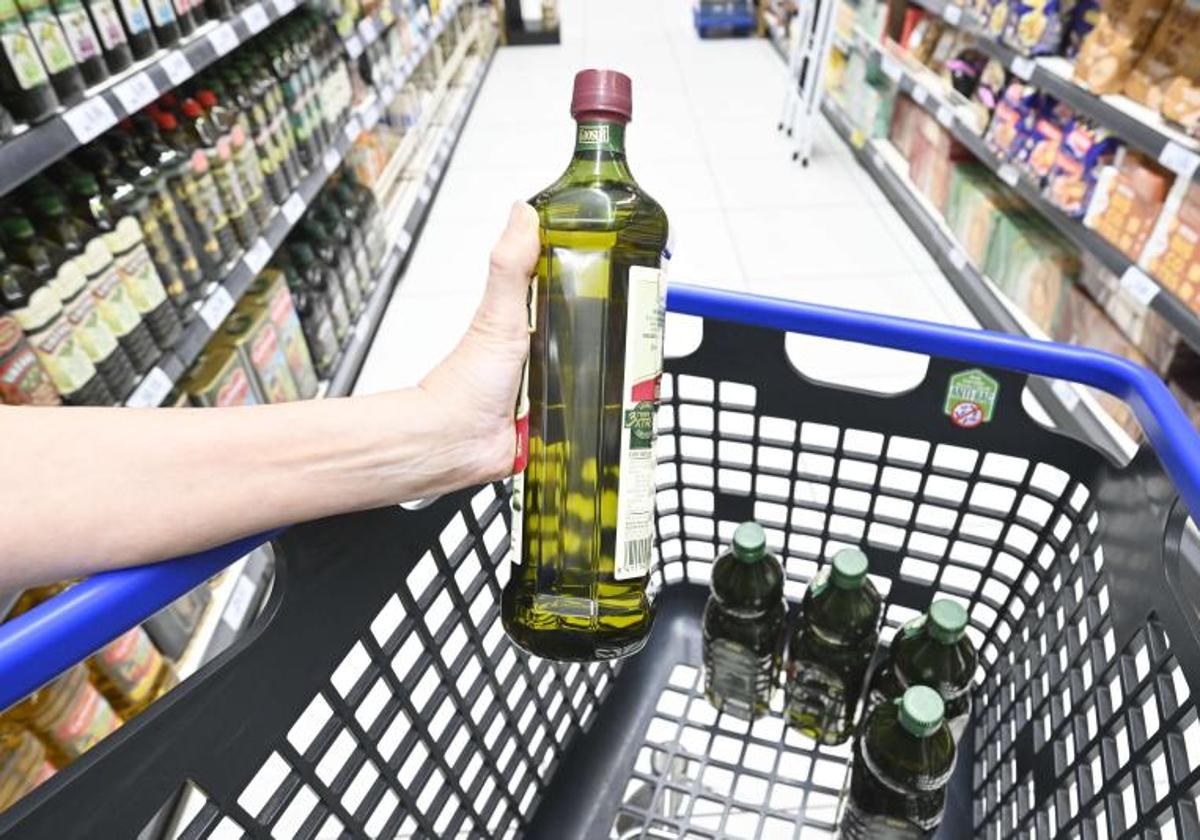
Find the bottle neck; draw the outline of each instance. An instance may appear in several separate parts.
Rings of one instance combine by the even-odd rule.
[[[572,160],[568,170],[568,177],[581,177],[611,179],[631,179],[625,155],[625,122],[619,120],[586,118],[577,121],[575,132],[576,141]]]

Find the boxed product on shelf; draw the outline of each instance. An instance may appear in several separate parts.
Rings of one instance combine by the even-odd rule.
[[[1063,46],[1063,54],[1068,57],[1073,57],[1077,55],[1085,38],[1095,27],[1100,17],[1100,5],[1099,0],[1077,0],[1071,12],[1066,36]]]
[[[974,265],[980,267],[984,265],[988,248],[999,218],[1004,215],[1026,211],[1026,204],[1013,192],[1005,188],[985,166],[967,163],[954,168],[949,200],[946,211],[946,220],[963,250]]]
[[[909,175],[919,190],[926,195],[938,210],[944,213],[949,196],[952,171],[957,165],[975,160],[972,154],[963,146],[933,117],[921,110],[914,118],[917,122],[917,129],[913,135],[909,156]]]
[[[1032,56],[1056,54],[1061,46],[1070,10],[1070,4],[1059,0],[1009,0],[1007,14],[1001,37],[1001,41],[1023,55]]]
[[[1145,365],[1164,375],[1172,363],[1179,345],[1179,335],[1163,317],[1140,301],[1122,286],[1119,279],[1097,257],[1084,252],[1079,284],[1106,313],[1131,345],[1137,348],[1145,359]]]
[[[1169,0],[1107,0],[1102,6],[1096,25],[1083,40],[1076,58],[1074,76],[1076,80],[1097,95],[1119,92],[1166,10]]]
[[[1179,206],[1171,215],[1161,238],[1153,238],[1146,249],[1147,266],[1151,274],[1195,312],[1200,313],[1200,185],[1193,183],[1189,187]]]
[[[1043,93],[1035,102],[1022,143],[1013,157],[1014,162],[1040,186],[1045,183],[1053,169],[1066,134],[1073,122],[1074,115],[1070,107]]]
[[[1197,34],[1200,29],[1200,5],[1193,0],[1174,0],[1155,30],[1145,51],[1125,81],[1123,92],[1131,98],[1155,110],[1162,108],[1168,85],[1177,78],[1193,80],[1200,76],[1200,45],[1197,41]]]
[[[992,118],[984,137],[985,143],[1003,159],[1007,160],[1018,154],[1025,144],[1032,122],[1039,95],[1036,89],[1015,79],[1007,85],[1000,100],[996,105]]]
[[[277,330],[284,356],[287,361],[300,399],[309,399],[315,396],[318,388],[318,379],[291,293],[288,288],[283,272],[275,268],[267,268],[250,286],[239,305],[239,309],[261,309],[269,315]]]
[[[1012,212],[998,214],[984,263],[984,272],[1044,332],[1051,333],[1057,323],[1065,293],[1079,273],[1079,256],[1076,250],[1052,230],[1040,219],[1024,213]]]
[[[911,153],[914,136],[925,113],[916,103],[907,96],[896,96],[893,108],[891,124],[888,136],[903,158],[908,158]]]
[[[208,347],[195,362],[182,383],[182,389],[187,393],[192,404],[199,406],[226,406],[259,404],[264,401],[257,390],[253,374],[233,347],[226,345]]]
[[[1172,79],[1167,86],[1164,96],[1162,112],[1165,117],[1177,123],[1189,134],[1194,137],[1200,137],[1200,73],[1189,77],[1180,75]]]
[[[1119,140],[1108,131],[1082,116],[1076,116],[1072,121],[1058,149],[1054,164],[1047,178],[1044,193],[1050,202],[1072,218],[1082,218],[1088,208],[1100,172],[1112,163],[1120,146]]]
[[[209,346],[214,350],[224,346],[232,348],[240,357],[242,362],[252,375],[258,392],[267,403],[275,403],[298,400],[299,393],[285,357],[278,332],[266,311],[260,308],[247,308],[233,313],[227,318]]]
[[[1142,154],[1125,149],[1114,166],[1107,167],[1100,173],[1083,223],[1094,229],[1132,260],[1137,260],[1148,240],[1160,214],[1173,179],[1170,172]]]

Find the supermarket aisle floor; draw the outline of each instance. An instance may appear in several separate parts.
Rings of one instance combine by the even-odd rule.
[[[627,140],[631,165],[641,184],[664,205],[671,222],[675,258],[670,269],[671,280],[954,323],[974,323],[930,257],[825,121],[820,122],[812,163],[805,169],[792,162],[790,144],[775,131],[784,87],[784,65],[769,43],[762,39],[700,41],[690,23],[690,0],[565,0],[560,4],[564,39],[560,47],[503,48],[498,52],[451,163],[411,262],[381,326],[358,383],[360,394],[414,383],[451,348],[469,320],[483,287],[489,249],[501,229],[512,201],[529,196],[557,177],[574,145],[568,108],[573,72],[587,66],[621,68],[634,79],[634,117]],[[798,340],[806,371],[824,378],[895,391],[920,379],[922,363],[901,355]]]

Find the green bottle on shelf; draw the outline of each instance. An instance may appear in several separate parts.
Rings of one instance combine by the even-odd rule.
[[[44,66],[49,72],[50,80],[61,103],[69,105],[82,100],[86,87],[84,79],[76,63],[61,25],[47,0],[15,0],[33,37]]]
[[[934,688],[943,700],[947,725],[957,744],[971,718],[971,683],[978,666],[976,648],[966,636],[969,615],[958,602],[940,598],[932,603],[927,613],[905,624],[897,633],[889,649],[887,660],[879,668],[871,681],[868,699],[868,708],[899,696],[910,686],[923,685]]]
[[[668,219],[660,205],[636,184],[625,155],[625,131],[633,110],[630,78],[612,70],[584,70],[575,76],[571,112],[576,121],[574,155],[564,174],[530,200],[540,219],[541,252],[529,312],[531,344],[522,397],[517,407],[518,447],[512,497],[512,573],[502,595],[502,619],[509,636],[528,653],[559,660],[601,660],[631,655],[645,645],[655,613],[648,588],[654,543],[654,438],[661,373]]]
[[[17,121],[33,123],[46,119],[56,111],[59,102],[33,37],[25,23],[14,0],[0,0],[0,46],[4,50],[0,60],[0,101]]]
[[[824,744],[835,745],[845,742],[851,735],[867,669],[877,644],[882,598],[867,576],[868,562],[866,555],[856,549],[842,549],[814,578],[807,588],[788,647],[785,716],[789,725]]]
[[[839,840],[914,840],[931,837],[941,822],[945,809],[948,783],[953,770],[956,752],[954,739],[945,723],[942,699],[936,691],[926,686],[914,686],[906,690],[902,696],[877,706],[866,719],[861,736],[855,745],[848,796],[839,827]]]
[[[307,242],[292,239],[288,242],[287,255],[299,278],[309,289],[324,296],[328,307],[335,335],[339,343],[344,340],[349,330],[351,318],[342,286],[335,274],[317,257],[312,248]]]
[[[367,294],[373,284],[373,274],[363,232],[348,221],[341,213],[331,198],[331,191],[324,190],[310,212],[326,227],[339,243],[344,252],[349,253],[363,296]]]
[[[52,0],[52,7],[58,18],[71,50],[72,55],[87,85],[90,86],[99,84],[108,78],[109,72],[106,64],[100,39],[85,8],[80,0]]]
[[[739,718],[752,720],[766,713],[777,682],[786,627],[786,609],[783,598],[784,573],[778,559],[767,551],[765,532],[756,522],[745,522],[735,530],[731,550],[719,556],[712,569],[711,592],[703,616],[703,654],[705,669],[705,695],[715,708]]]
[[[337,242],[329,229],[316,218],[316,215],[311,208],[304,216],[298,227],[298,234],[310,246],[317,257],[326,267],[330,275],[340,283],[349,313],[352,320],[358,316],[364,305],[362,290],[356,274],[352,255]]]

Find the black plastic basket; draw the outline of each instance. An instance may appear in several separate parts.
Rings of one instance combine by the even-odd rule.
[[[391,508],[295,526],[276,540],[277,579],[268,603],[250,633],[201,671],[0,817],[0,834],[16,838],[134,838],[185,784],[195,786],[206,802],[183,838],[272,837],[806,838],[832,835],[850,747],[820,747],[783,726],[777,698],[770,715],[752,724],[716,713],[702,696],[700,619],[712,562],[741,520],[757,519],[786,563],[788,596],[794,603],[826,558],[842,545],[863,545],[885,601],[886,636],[941,594],[966,604],[982,661],[972,722],[964,738],[940,837],[1199,837],[1200,739],[1193,689],[1199,685],[1197,571],[1185,558],[1186,498],[1196,506],[1198,440],[1152,376],[1120,361],[1080,350],[879,317],[673,288],[670,308],[706,317],[698,350],[667,362],[659,441],[657,619],[645,650],[622,663],[560,664],[525,656],[508,641],[499,623],[500,591],[508,572],[508,489],[502,483],[449,495],[419,509]],[[980,361],[1106,386],[1131,399],[1153,442],[1124,467],[1028,418],[1021,404],[1025,376]],[[884,397],[821,386],[796,374],[784,350],[785,329],[944,354],[972,364],[932,357],[923,383],[903,395]],[[144,574],[107,607],[126,616],[96,632],[105,639],[194,581],[183,575],[166,587],[158,577],[181,563],[109,576],[108,584]],[[0,632],[0,672],[20,681],[8,694],[34,687],[48,636],[15,621]],[[951,423],[946,397],[949,378],[974,368],[999,385],[990,420],[968,429]],[[60,625],[82,607],[60,600],[29,613],[42,628]]]

